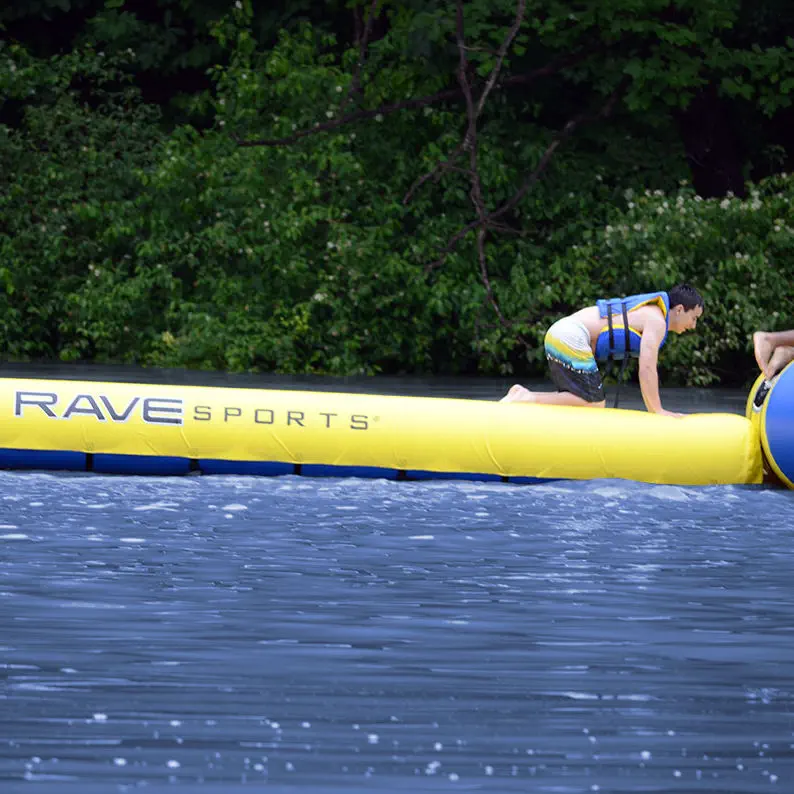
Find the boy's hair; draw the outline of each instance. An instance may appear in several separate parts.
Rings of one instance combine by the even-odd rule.
[[[698,307],[704,308],[704,300],[697,290],[686,284],[681,284],[674,287],[668,291],[669,304],[671,308],[677,305],[682,305],[685,311],[689,311]]]

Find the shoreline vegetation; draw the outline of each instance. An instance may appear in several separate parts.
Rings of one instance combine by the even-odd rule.
[[[790,327],[794,316],[794,163],[790,131],[794,115],[794,14],[768,1],[711,0],[661,6],[653,0],[606,0],[554,6],[520,0],[422,3],[333,2],[309,8],[285,1],[256,11],[250,2],[211,2],[44,0],[35,11],[0,10],[0,356],[7,361],[65,361],[283,374],[544,377],[543,335],[554,319],[601,298],[691,283],[706,297],[706,313],[696,333],[670,342],[659,359],[664,385],[745,387],[756,378],[752,332]]]

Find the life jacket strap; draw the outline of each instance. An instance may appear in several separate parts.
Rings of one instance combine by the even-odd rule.
[[[627,363],[630,357],[630,332],[626,306],[625,302],[621,302],[622,313],[624,324],[624,353],[616,388],[614,404],[613,408],[618,408],[619,404],[619,396],[620,388]],[[610,321],[610,329],[611,327],[611,319]]]

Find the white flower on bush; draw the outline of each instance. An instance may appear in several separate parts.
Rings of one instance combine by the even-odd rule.
[[[728,209],[730,206],[730,201],[727,197],[721,201],[719,205],[721,209]]]

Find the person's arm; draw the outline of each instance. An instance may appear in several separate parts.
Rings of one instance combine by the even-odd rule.
[[[680,414],[664,410],[660,401],[657,365],[658,361],[658,352],[664,336],[665,330],[664,320],[660,317],[651,316],[646,321],[641,338],[639,361],[639,379],[642,396],[647,410],[656,414],[680,417]]]

